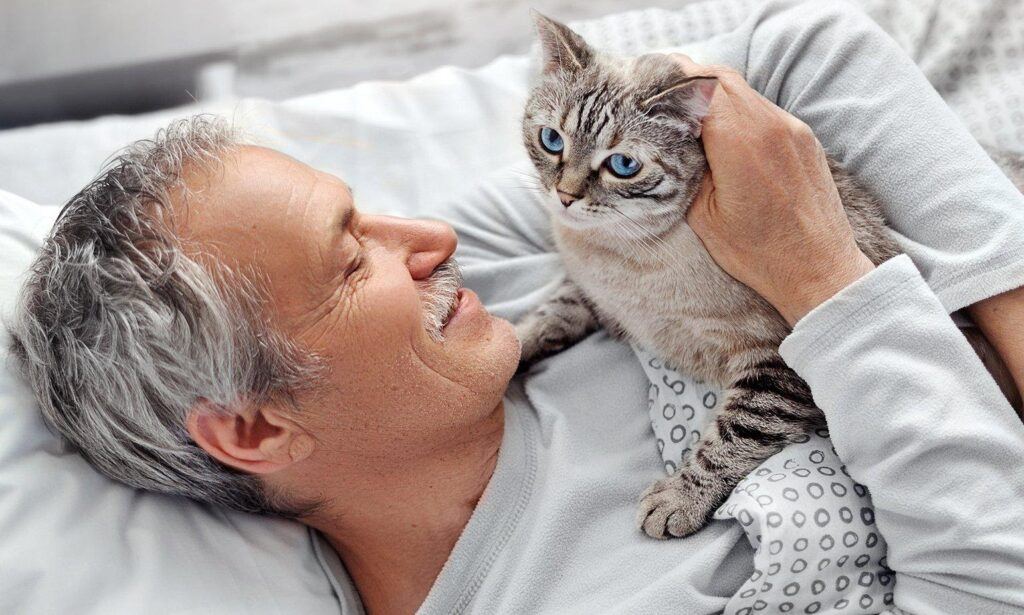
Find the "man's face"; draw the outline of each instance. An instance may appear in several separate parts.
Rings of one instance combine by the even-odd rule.
[[[178,233],[198,249],[212,253],[231,266],[263,272],[272,301],[267,314],[281,332],[320,355],[328,367],[324,382],[298,399],[302,412],[296,419],[317,442],[313,463],[341,471],[349,464],[382,463],[451,446],[452,435],[494,413],[518,361],[518,343],[510,323],[491,316],[470,290],[460,292],[459,308],[443,329],[443,341],[432,339],[423,324],[422,282],[453,253],[457,241],[451,227],[442,223],[365,214],[358,211],[346,183],[271,150],[245,146],[226,158],[223,168],[205,178],[185,178],[195,191],[177,218]]]

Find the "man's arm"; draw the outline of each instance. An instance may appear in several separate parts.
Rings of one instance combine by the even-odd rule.
[[[904,238],[901,243],[949,313],[1024,284],[1024,197],[996,166],[905,53],[867,15],[845,2],[769,2],[744,26],[749,40],[745,55],[732,54],[727,62],[738,68],[757,91],[808,124],[828,152],[882,202],[888,222]]]
[[[1024,472],[1024,429],[972,350],[910,261],[903,255],[884,264],[804,316],[781,347],[783,357],[811,387],[816,402],[825,412],[833,442],[852,477],[869,488],[875,509],[875,520],[889,546],[888,564],[897,574],[895,603],[911,613],[1009,613],[1024,609]]]
[[[949,312],[969,306],[971,315],[1004,360],[1020,391],[1024,388],[1024,290],[1013,290],[1024,284],[1024,198],[985,153],[912,62],[880,28],[858,10],[843,3],[771,3],[753,28],[744,72],[752,87],[809,124],[825,147],[870,190],[880,198],[890,225],[904,237],[903,245]]]
[[[888,222],[902,237],[901,243],[935,294],[931,297],[918,278],[905,282],[912,290],[872,314],[879,321],[861,335],[855,329],[873,324],[852,319],[821,337],[816,348],[816,365],[796,365],[826,412],[836,447],[855,479],[869,486],[892,555],[888,563],[898,572],[897,605],[912,612],[1006,613],[1024,608],[1024,519],[1020,512],[1024,500],[1022,427],[950,321],[936,311],[940,303],[947,313],[1021,286],[1024,279],[1024,199],[983,151],[910,60],[871,20],[846,3],[769,3],[752,28],[746,58],[735,59],[754,88],[807,123],[832,155],[882,202]],[[980,303],[971,310],[1016,377],[1024,373],[1024,327],[1014,326],[1024,313],[1017,290]],[[896,287],[873,296],[869,285],[861,303],[878,307],[898,295]],[[796,330],[819,330],[810,319]],[[784,356],[791,358],[797,344],[789,343]]]
[[[717,262],[734,277],[760,293],[796,326],[780,350],[786,361],[809,383],[817,404],[824,410],[836,449],[852,477],[870,488],[876,511],[864,510],[863,523],[877,522],[889,545],[888,565],[897,573],[896,605],[911,612],[1003,613],[1024,610],[1024,477],[1018,472],[1024,457],[1024,429],[937,297],[905,255],[873,269],[857,248],[819,145],[804,124],[762,99],[729,70],[711,69],[720,82],[704,122],[704,142],[712,177],[688,212],[689,222]],[[1000,273],[999,260],[1012,260],[1016,253],[994,254],[995,260],[957,251],[968,244],[957,237],[957,229],[932,224],[936,247],[933,274],[955,261],[981,275]],[[819,17],[790,15],[797,37],[831,38],[838,50],[851,40],[862,40],[856,23],[846,24],[831,13]],[[937,208],[946,193],[964,191],[963,185],[943,185],[941,191],[916,184],[901,191],[898,186],[881,186],[906,199],[906,193]],[[821,65],[819,48],[817,73],[805,66],[785,81],[822,79],[826,90],[833,66]],[[982,216],[1016,208],[1014,192],[1001,200],[979,202]],[[908,136],[895,134],[880,150],[905,148]],[[1017,224],[1006,216],[997,231],[1007,233]],[[974,239],[980,253],[989,247],[982,237]],[[967,284],[957,292],[983,290]],[[933,109],[936,123],[942,121],[941,109]],[[836,68],[842,78],[859,79]],[[882,185],[893,179],[875,177]]]
[[[703,124],[711,176],[688,213],[688,220],[713,257],[727,272],[761,294],[796,326],[779,350],[784,358],[809,384],[817,405],[824,410],[836,450],[853,478],[870,488],[875,509],[862,511],[861,523],[877,522],[889,546],[888,565],[897,573],[896,605],[911,612],[1001,613],[1024,607],[1024,476],[1018,471],[1024,461],[1024,429],[971,348],[906,255],[875,268],[858,249],[820,147],[803,124],[757,96],[736,74],[712,68],[720,83]]]

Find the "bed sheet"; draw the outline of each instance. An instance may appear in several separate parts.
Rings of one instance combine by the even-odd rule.
[[[217,113],[229,118],[251,141],[283,151],[317,168],[341,176],[358,191],[360,208],[406,215],[429,213],[432,205],[466,188],[478,177],[524,158],[517,130],[526,91],[530,62],[526,57],[507,56],[474,70],[446,66],[404,82],[365,82],[346,89],[329,91],[281,102],[250,99],[207,105],[198,104],[136,116],[112,116],[84,122],[69,122],[0,131],[0,187],[35,202],[48,205],[62,203],[88,182],[111,154],[133,140],[149,137],[173,118],[195,113]]]

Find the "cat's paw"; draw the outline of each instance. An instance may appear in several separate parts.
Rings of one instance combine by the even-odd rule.
[[[645,491],[641,497],[637,519],[638,527],[651,538],[661,539],[685,537],[698,531],[707,524],[718,505],[715,495],[699,487],[692,481],[686,480],[678,474],[658,481]]]
[[[540,339],[540,333],[536,324],[532,319],[528,319],[515,324],[516,335],[520,342],[521,349],[519,366],[517,371],[520,372],[526,371],[529,367],[543,358],[543,346]]]

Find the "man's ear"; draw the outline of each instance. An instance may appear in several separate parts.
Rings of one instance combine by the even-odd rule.
[[[590,64],[594,55],[593,51],[585,41],[580,36],[563,24],[547,17],[536,11],[531,9],[540,42],[544,73],[550,73],[562,71],[573,72],[581,70]]]
[[[663,114],[683,120],[690,126],[691,134],[695,137],[700,137],[702,122],[708,111],[717,83],[715,77],[689,76],[676,74],[656,84],[649,93],[648,97],[641,102],[641,107],[650,115]]]
[[[190,411],[186,420],[186,427],[193,440],[210,455],[225,465],[250,474],[270,474],[309,457],[315,447],[315,440],[274,403],[227,408],[220,407],[205,399],[199,399]]]

